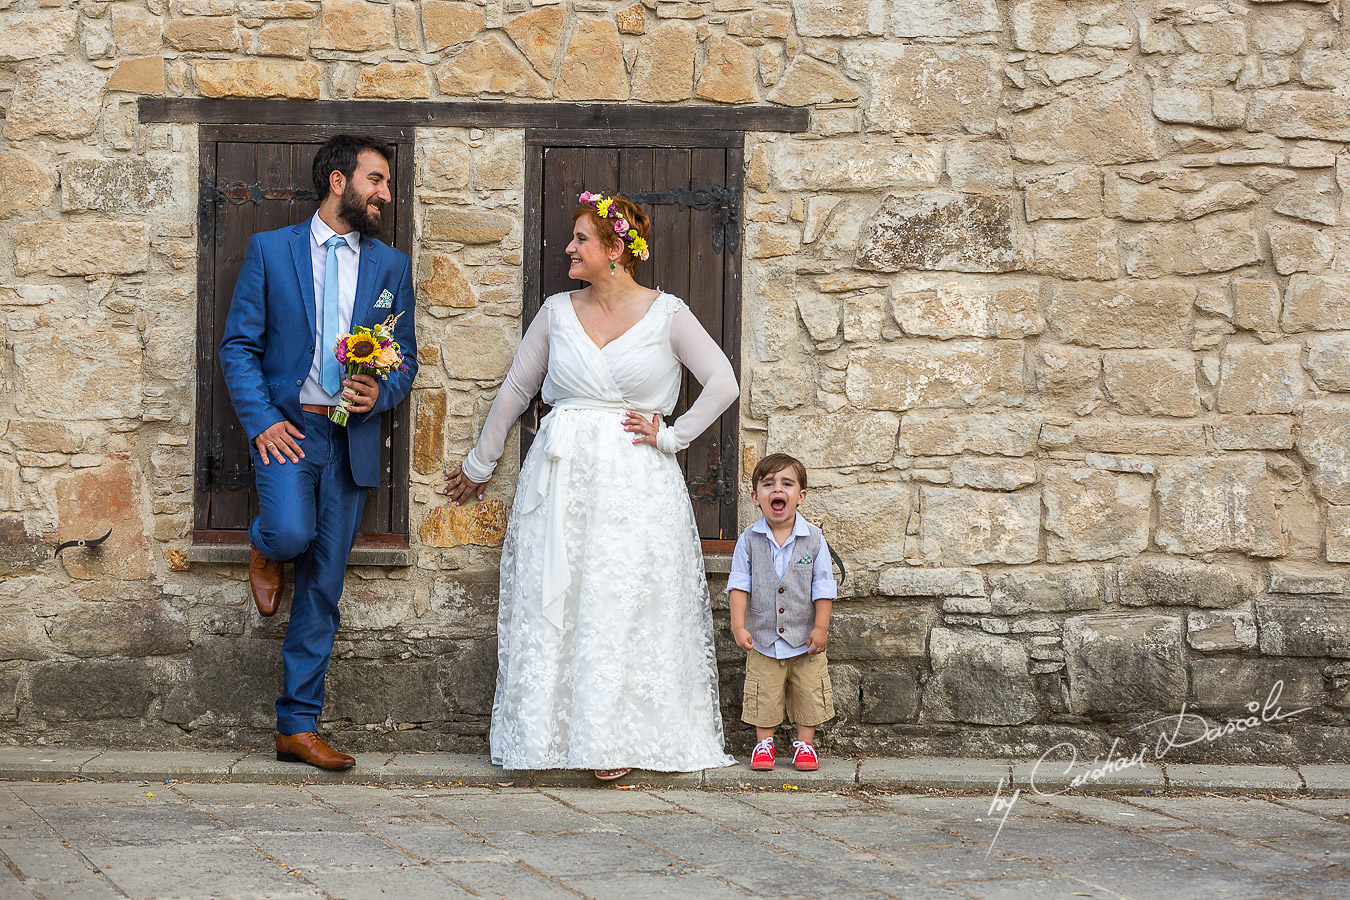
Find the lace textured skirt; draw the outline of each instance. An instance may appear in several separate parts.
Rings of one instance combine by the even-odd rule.
[[[556,409],[524,461],[503,548],[498,633],[498,672],[490,735],[492,762],[509,769],[636,767],[661,771],[691,771],[735,763],[724,751],[709,598],[697,528],[683,476],[676,460],[648,445],[634,446],[616,409]],[[546,616],[543,597],[548,583],[567,586]]]

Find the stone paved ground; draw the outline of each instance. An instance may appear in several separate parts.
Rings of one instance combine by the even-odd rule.
[[[754,896],[856,898],[1142,897],[1167,898],[1350,897],[1350,800],[1166,795],[1023,797],[1015,803],[990,853],[998,822],[989,816],[990,796],[762,790],[471,787],[11,781],[0,783],[0,898],[397,897],[614,898],[689,897],[701,900]]]

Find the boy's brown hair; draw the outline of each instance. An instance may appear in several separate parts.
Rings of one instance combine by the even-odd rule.
[[[789,455],[781,453],[772,453],[759,460],[752,474],[751,485],[752,490],[765,478],[789,468],[793,469],[802,490],[807,488],[807,472],[805,466],[797,459]]]

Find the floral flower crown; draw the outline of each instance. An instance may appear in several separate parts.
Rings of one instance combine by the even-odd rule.
[[[613,229],[625,243],[634,257],[646,261],[649,257],[649,249],[647,243],[621,214],[612,208],[614,197],[606,197],[600,194],[583,191],[579,196],[579,201],[584,205],[592,206],[601,218],[613,220]]]

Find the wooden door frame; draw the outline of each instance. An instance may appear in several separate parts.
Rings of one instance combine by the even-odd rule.
[[[218,351],[215,341],[213,322],[206,316],[201,297],[215,292],[215,253],[204,253],[207,224],[208,206],[204,192],[216,182],[216,154],[205,152],[208,145],[226,142],[316,143],[337,135],[356,131],[397,144],[394,189],[404,207],[395,226],[395,241],[410,250],[413,246],[415,212],[415,126],[201,124],[198,128],[199,169],[198,222],[196,380],[194,418],[193,546],[232,548],[247,542],[247,531],[232,529],[218,530],[198,528],[199,478],[197,461],[206,437],[203,410],[209,411]],[[405,550],[409,549],[411,442],[410,398],[405,398],[392,412],[389,454],[391,462],[391,516],[395,530],[383,533],[365,533],[358,535],[356,547],[381,550]]]
[[[543,218],[542,199],[545,149],[549,147],[663,148],[721,148],[727,151],[726,187],[744,196],[744,157],[745,135],[743,131],[586,128],[527,128],[525,132],[524,243],[524,290],[522,308],[522,334],[528,327],[544,301],[539,275],[542,262]],[[739,382],[741,374],[741,317],[742,286],[741,242],[733,253],[729,247],[723,251],[724,303],[734,301],[734,315],[724,318],[719,342],[727,353]],[[731,554],[735,540],[703,540],[704,554]],[[728,429],[740,448],[739,411],[737,403],[722,414],[735,419],[735,428]],[[538,424],[522,421],[521,451],[523,455],[529,436]],[[738,229],[744,234],[743,201]],[[727,466],[739,468],[739,459],[725,461]]]

